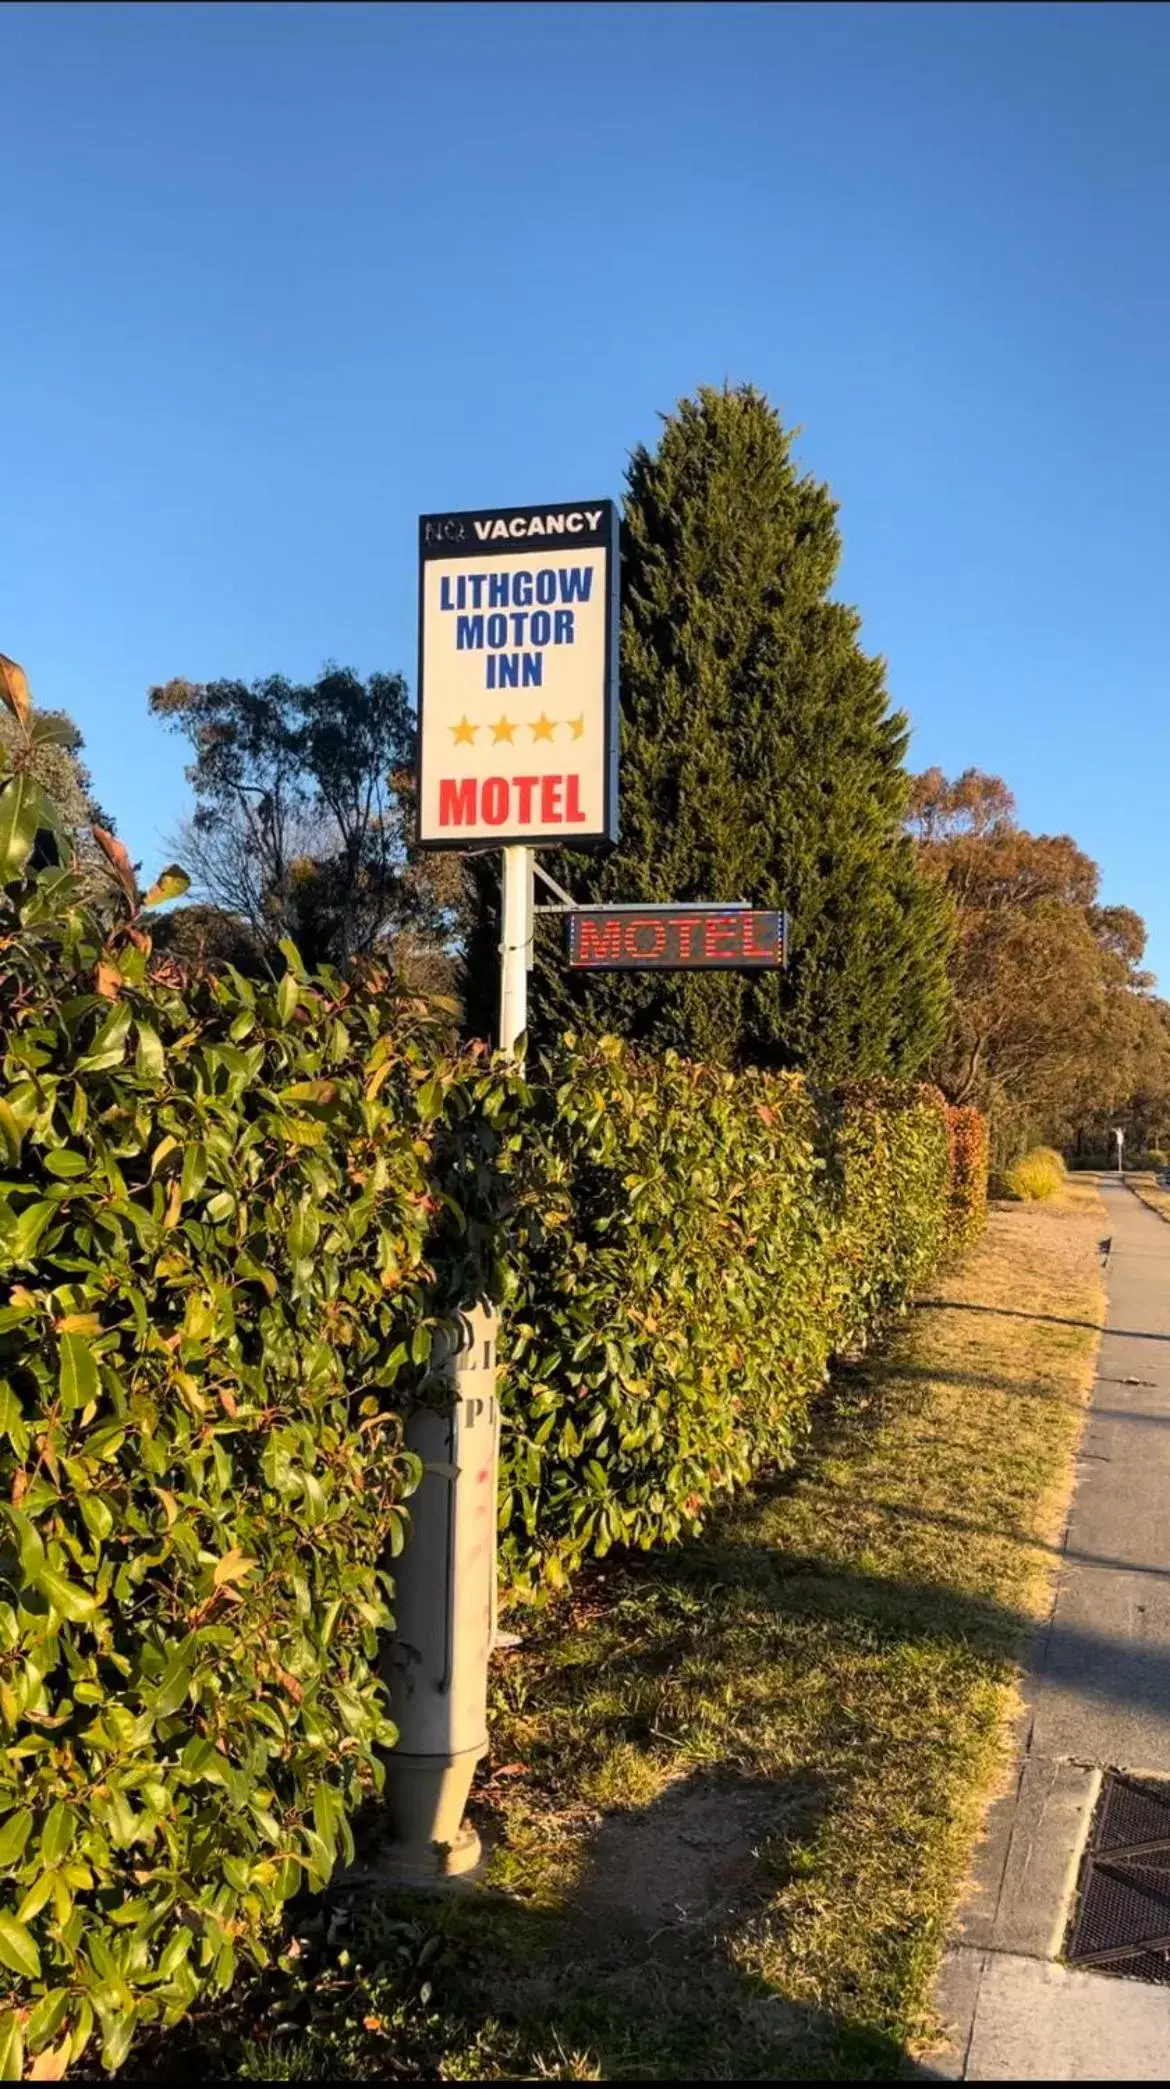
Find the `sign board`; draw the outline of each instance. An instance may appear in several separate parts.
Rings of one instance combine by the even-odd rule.
[[[617,518],[611,501],[593,501],[420,517],[418,841],[424,846],[457,848],[480,844],[574,847],[617,839]]]
[[[570,967],[585,970],[656,969],[776,970],[786,962],[786,918],[783,913],[732,906],[628,906],[577,909],[568,916]]]

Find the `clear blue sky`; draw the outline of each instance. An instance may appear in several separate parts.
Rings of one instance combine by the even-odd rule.
[[[0,647],[26,663],[38,701],[69,708],[84,729],[99,792],[149,869],[187,804],[182,746],[146,718],[146,686],[171,676],[312,675],[328,655],[360,669],[412,667],[417,512],[619,491],[628,448],[655,435],[656,415],[700,382],[753,380],[801,430],[801,457],[839,496],[846,551],[841,581],[915,726],[914,764],[981,765],[1009,779],[1028,825],[1071,832],[1103,864],[1106,896],[1139,908],[1170,986],[1170,718],[1166,642],[1170,394],[1170,10],[1161,5],[7,5],[0,12],[0,243],[5,291],[0,380],[3,481]]]

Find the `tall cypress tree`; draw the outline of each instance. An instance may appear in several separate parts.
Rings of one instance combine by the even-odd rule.
[[[547,867],[582,900],[646,902],[747,900],[791,915],[791,957],[787,974],[570,974],[559,924],[540,923],[529,1031],[538,1038],[565,1027],[614,1032],[714,1062],[801,1066],[823,1076],[912,1071],[924,1061],[939,1035],[946,1008],[947,901],[918,871],[905,833],[907,721],[888,707],[883,664],[860,648],[858,614],[829,596],[841,553],[835,505],[826,486],[797,471],[788,434],[764,396],[748,388],[702,391],[667,419],[656,451],[636,450],[629,469],[623,536],[620,846],[607,856],[548,855]],[[490,870],[479,867],[480,924],[468,954],[469,1015],[485,1028],[494,929]]]

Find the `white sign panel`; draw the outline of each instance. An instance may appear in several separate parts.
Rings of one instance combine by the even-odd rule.
[[[419,840],[424,846],[457,848],[484,842],[572,847],[616,840],[616,514],[610,501],[429,516],[420,519]]]

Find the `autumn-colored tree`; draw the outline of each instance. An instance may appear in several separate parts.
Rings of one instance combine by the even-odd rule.
[[[933,1062],[935,1075],[952,1101],[977,1104],[993,1116],[1000,1158],[1018,1141],[1038,1136],[1066,1142],[1081,1125],[1113,1114],[1139,1089],[1151,1096],[1170,1081],[1170,1028],[1142,965],[1145,925],[1132,909],[1098,905],[1099,867],[1067,836],[1033,835],[1018,826],[1012,793],[1001,779],[971,769],[952,782],[935,768],[914,780],[910,818],[922,868],[945,883],[957,908],[958,932],[952,959],[953,1002],[947,1035]]]

